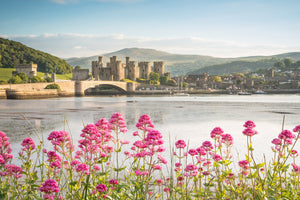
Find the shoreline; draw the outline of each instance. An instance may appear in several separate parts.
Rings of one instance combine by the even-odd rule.
[[[25,99],[38,99],[68,97],[75,97],[78,96],[70,92],[55,90],[57,89],[48,89],[32,91],[24,91],[13,89],[0,89],[0,99],[16,99],[20,100]],[[140,91],[128,92],[127,94],[123,94],[113,91],[104,91],[100,93],[88,94],[80,97],[88,96],[86,97],[93,96],[125,96],[123,95],[132,96],[154,96],[152,95],[159,96],[172,96],[168,90],[138,90]],[[210,95],[219,94],[228,94],[227,90],[195,90],[191,91],[184,91],[184,93],[192,95],[201,94],[212,94]],[[268,94],[300,94],[300,89],[277,89],[275,90],[264,90]],[[181,92],[179,91],[175,91],[175,94]]]

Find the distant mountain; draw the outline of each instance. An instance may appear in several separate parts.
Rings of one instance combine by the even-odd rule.
[[[165,61],[165,71],[170,71],[172,76],[184,75],[192,73],[192,74],[206,72],[220,74],[234,72],[242,72],[255,70],[258,68],[267,68],[273,65],[277,60],[277,59],[290,58],[293,60],[300,60],[300,52],[295,52],[275,55],[273,56],[253,56],[249,57],[227,58],[220,58],[208,56],[196,55],[191,55],[173,54],[165,52],[152,49],[132,48],[127,48],[114,52],[102,55],[100,56],[104,56],[104,63],[109,62],[109,58],[112,56],[117,56],[117,59],[125,63],[125,57],[129,56],[132,61],[147,61],[151,62],[156,61]],[[84,68],[91,69],[91,61],[97,60],[99,56],[90,56],[92,57],[76,58],[70,58],[66,60],[70,65],[74,67],[78,65]]]
[[[35,49],[26,46],[18,42],[13,41],[6,39],[0,38],[0,67],[5,68],[13,68],[19,64],[27,64],[34,63],[38,65],[37,71],[47,73],[56,72],[57,74],[61,74],[70,73],[72,70],[72,68],[66,61],[59,58]]]

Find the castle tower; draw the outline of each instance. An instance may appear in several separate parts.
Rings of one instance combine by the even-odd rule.
[[[149,75],[151,71],[151,69],[150,62],[140,62],[138,63],[139,71],[139,78],[148,79],[149,79]]]
[[[155,63],[154,61],[154,69],[153,69],[156,74],[157,72],[160,76],[164,76],[164,62],[160,61],[156,61]]]
[[[134,61],[130,61],[128,65],[127,64],[128,77],[127,75],[128,79],[135,81],[138,77],[139,79],[139,68],[137,67],[137,63]]]

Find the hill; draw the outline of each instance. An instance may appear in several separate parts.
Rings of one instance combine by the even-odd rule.
[[[216,75],[229,74],[234,72],[238,72],[238,73],[242,72],[246,72],[255,71],[258,69],[265,69],[273,67],[274,63],[279,60],[278,59],[274,57],[270,59],[266,59],[255,61],[242,61],[244,60],[238,61],[234,61],[229,63],[214,65],[201,68],[194,71],[190,72],[190,74],[195,74],[208,73],[212,75]]]
[[[258,68],[267,68],[273,66],[277,59],[290,58],[293,60],[300,60],[300,53],[296,52],[281,54],[270,56],[253,56],[249,57],[227,58],[220,58],[208,56],[196,55],[191,55],[173,54],[165,52],[152,49],[132,48],[126,48],[121,50],[102,55],[104,58],[104,63],[109,62],[109,57],[113,56],[117,56],[120,61],[125,62],[125,57],[128,56],[134,61],[147,61],[151,62],[160,60],[165,62],[165,71],[170,71],[173,77],[174,76],[199,73],[208,72],[214,74],[220,74],[233,72],[237,72],[252,71]],[[66,60],[70,65],[74,67],[78,65],[84,68],[91,69],[91,61],[97,60],[97,56],[90,56],[92,57],[76,58],[70,58]]]
[[[61,74],[70,73],[72,70],[72,68],[66,61],[59,58],[35,49],[26,46],[18,42],[13,41],[6,39],[0,38],[0,67],[5,68],[13,68],[19,64],[26,64],[35,63],[39,66],[37,70],[40,72],[49,73],[56,72],[57,74]]]

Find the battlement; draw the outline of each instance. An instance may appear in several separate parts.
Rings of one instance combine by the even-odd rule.
[[[107,63],[105,68],[102,67],[103,60],[103,56],[99,56],[97,61],[92,61],[92,70],[93,77],[100,77],[96,80],[108,80],[119,81],[125,78],[127,78],[134,81],[138,78],[147,79],[149,79],[149,75],[151,72],[151,66],[150,62],[146,61],[136,63],[138,62],[134,61],[130,61],[130,57],[126,57],[126,63],[122,63],[122,61],[117,60],[117,56],[114,56],[110,57],[110,62]],[[154,64],[154,72],[161,74],[159,75],[163,75],[165,74],[164,69],[164,62],[162,61],[156,61],[152,64]]]

